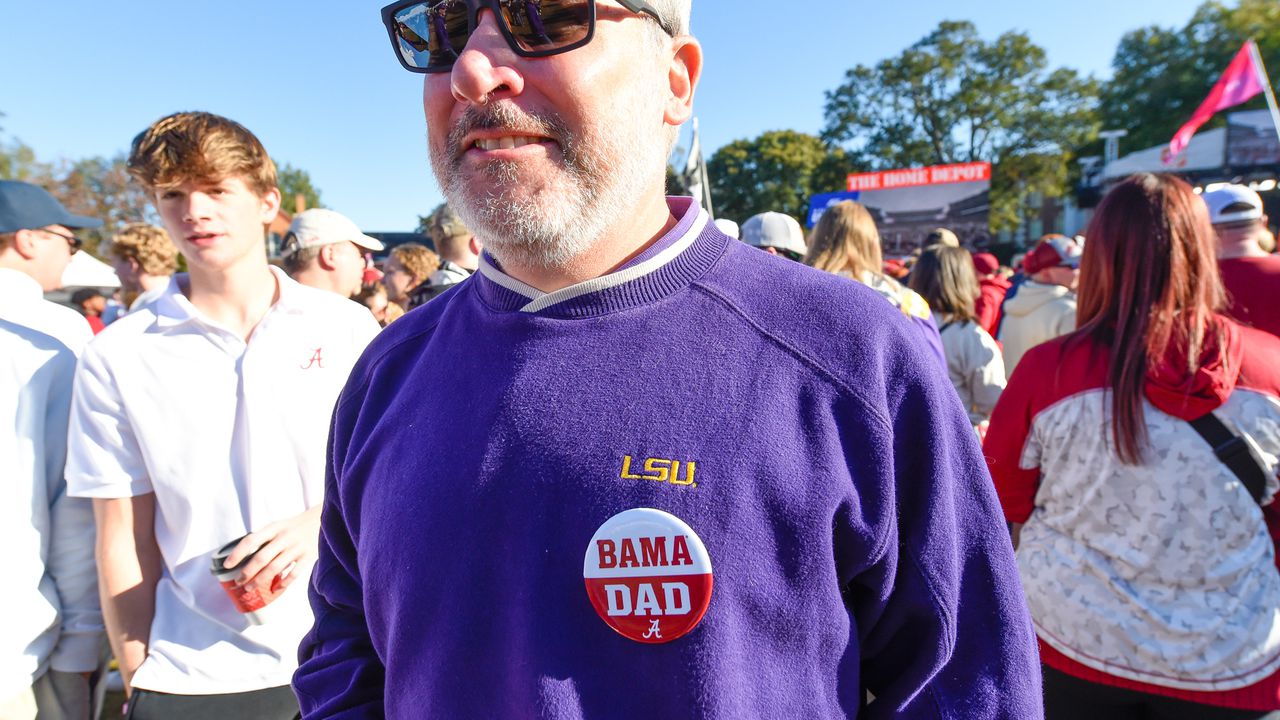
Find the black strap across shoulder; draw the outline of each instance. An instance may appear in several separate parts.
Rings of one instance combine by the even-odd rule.
[[[1244,439],[1227,428],[1215,414],[1211,412],[1188,422],[1202,438],[1206,440],[1213,449],[1215,456],[1239,478],[1254,500],[1261,505],[1265,489],[1266,477],[1264,471],[1254,459]]]

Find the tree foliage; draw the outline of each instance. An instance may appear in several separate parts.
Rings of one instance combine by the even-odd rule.
[[[0,179],[20,180],[44,187],[71,212],[103,220],[101,228],[81,230],[77,233],[85,242],[86,251],[101,256],[101,245],[123,226],[131,222],[154,221],[149,209],[149,197],[132,181],[127,172],[125,154],[119,154],[113,158],[93,157],[72,161],[45,162],[38,159],[34,150],[18,139],[0,136]]]
[[[1114,76],[1101,90],[1100,113],[1105,129],[1125,129],[1130,134],[1123,140],[1124,148],[1139,149],[1167,143],[1181,125],[1189,119],[1233,57],[1249,38],[1256,41],[1274,83],[1280,68],[1280,3],[1275,0],[1242,0],[1233,8],[1216,1],[1204,2],[1186,25],[1179,29],[1152,26],[1132,31],[1122,37],[1112,62]],[[1265,108],[1265,100],[1260,96],[1238,109]],[[1226,119],[1218,115],[1206,128],[1220,126]]]
[[[1065,193],[1075,150],[1097,134],[1097,82],[1068,69],[1049,70],[1045,52],[1023,33],[1009,31],[990,42],[984,41],[970,22],[946,21],[901,54],[871,67],[860,65],[847,71],[844,83],[826,94],[824,140],[863,153],[875,169],[980,161],[993,162],[991,225],[997,229],[1017,226],[1023,205],[1033,192],[1053,196]]]
[[[287,163],[281,164],[277,163],[277,184],[281,194],[282,207],[288,214],[296,214],[296,199],[298,195],[302,195],[305,205],[305,209],[322,208],[320,189],[316,188],[308,172],[302,169],[296,168]]]
[[[47,166],[38,162],[34,151],[31,147],[16,139],[6,140],[0,137],[0,179],[29,181],[35,182],[49,174],[50,170]]]
[[[854,161],[844,150],[830,147],[818,137],[790,130],[768,131],[754,139],[737,140],[718,149],[707,162],[716,215],[742,221],[760,212],[775,211],[790,214],[802,222],[807,212],[809,198],[814,194],[844,189],[845,177],[853,168]]]
[[[100,245],[127,224],[155,220],[150,211],[150,196],[130,178],[126,167],[127,157],[122,153],[112,158],[93,157],[65,164],[55,172],[47,188],[66,207],[73,212],[103,220],[101,228],[80,232],[90,251],[100,255]]]
[[[34,150],[26,144],[15,138],[4,138],[3,127],[0,127],[0,179],[7,180],[19,180],[33,182],[37,182],[49,174],[51,168],[38,162]],[[4,113],[0,111],[0,119],[4,118]]]

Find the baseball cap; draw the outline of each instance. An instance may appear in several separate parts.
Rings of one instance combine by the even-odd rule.
[[[1029,276],[1042,270],[1058,266],[1078,268],[1083,251],[1081,245],[1075,240],[1062,235],[1055,234],[1045,236],[1026,256],[1023,262],[1023,269]]]
[[[723,218],[716,218],[713,222],[718,229],[725,234],[738,240],[740,236],[740,227],[735,221]]]
[[[354,222],[337,212],[325,209],[309,209],[295,216],[289,227],[281,253],[282,257],[287,257],[301,250],[345,241],[349,241],[366,250],[377,252],[384,249],[383,243],[376,239],[361,232]]]
[[[765,212],[751,217],[741,225],[741,239],[749,245],[759,248],[769,247],[790,252],[802,257],[808,251],[802,230],[797,220],[786,214],[775,212]]]
[[[926,237],[924,245],[927,246],[939,245],[953,247],[960,247],[960,243],[958,238],[954,232],[946,228],[935,228]]]
[[[454,210],[448,204],[442,204],[431,216],[430,236],[434,239],[441,238],[468,236],[473,235]]]
[[[972,254],[972,259],[975,270],[979,275],[989,275],[996,272],[999,268],[999,261],[993,254],[984,252]]]
[[[0,233],[7,233],[30,229],[37,229],[52,225],[60,225],[72,229],[96,228],[103,224],[99,219],[69,213],[47,190],[36,185],[19,181],[3,180],[0,184]]]
[[[1261,219],[1263,212],[1263,203],[1258,193],[1247,187],[1239,185],[1228,185],[1205,193],[1201,196],[1209,208],[1211,223],[1217,225],[1236,223]]]

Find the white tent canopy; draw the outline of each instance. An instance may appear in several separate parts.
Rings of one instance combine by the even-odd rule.
[[[121,283],[115,271],[108,265],[86,252],[80,251],[71,257],[71,261],[64,271],[62,278],[63,287],[119,288]]]
[[[1165,164],[1163,160],[1167,145],[1161,145],[1130,153],[1107,165],[1104,171],[1104,176],[1107,180],[1122,178],[1136,173],[1147,172],[1176,172],[1196,170],[1212,170],[1223,166],[1226,152],[1227,129],[1223,127],[1196,134],[1184,150],[1169,164]]]

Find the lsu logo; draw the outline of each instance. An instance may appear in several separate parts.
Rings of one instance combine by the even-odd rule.
[[[666,482],[676,486],[697,487],[695,480],[696,470],[696,461],[683,461],[659,458],[648,458],[641,462],[633,460],[632,456],[626,455],[623,460],[620,478],[630,480],[644,480],[656,482]],[[640,468],[640,473],[633,472],[633,464]]]

